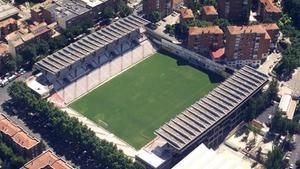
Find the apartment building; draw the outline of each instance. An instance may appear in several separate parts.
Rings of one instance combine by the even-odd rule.
[[[51,13],[45,9],[48,7],[55,2],[52,0],[47,0],[42,3],[39,3],[33,6],[33,8],[32,6],[30,10],[31,16],[31,20],[34,22],[46,22],[48,24],[52,23],[51,17]]]
[[[202,27],[204,28],[198,27],[190,27],[188,33],[188,49],[189,49],[196,52],[197,53],[205,55],[212,51],[220,48],[224,46],[224,44],[223,40],[224,34],[222,30],[217,26],[210,26],[208,27]]]
[[[215,7],[213,6],[203,6],[203,9],[201,14],[201,18],[204,20],[209,21],[213,21],[217,19],[218,17],[218,13]]]
[[[261,24],[261,26],[265,29],[269,36],[270,36],[271,40],[270,48],[274,49],[275,48],[278,41],[279,36],[280,34],[280,30],[276,23],[267,23],[265,24]]]
[[[146,15],[147,15],[154,11],[158,11],[161,15],[163,17],[170,14],[172,11],[177,10],[184,4],[184,0],[144,0],[143,3],[143,10]]]
[[[221,18],[223,18],[234,21],[242,21],[246,19],[248,19],[248,17],[250,13],[251,4],[251,0],[218,0],[218,11]]]
[[[3,114],[0,114],[0,133],[2,134],[4,141],[12,145],[13,149],[24,156],[28,157],[29,158],[33,158],[40,154],[43,150],[43,146],[41,142],[35,138],[31,136],[25,131],[20,127],[15,124]]]
[[[1,21],[0,22],[0,40],[4,38],[5,36],[14,31],[17,30],[17,21],[13,18],[8,18],[8,19]]]
[[[19,9],[15,7],[8,3],[6,3],[1,0],[0,1],[0,21],[5,20],[12,17],[13,18],[17,18],[17,16],[19,13]]]
[[[279,20],[280,19],[282,10],[274,4],[272,0],[259,0],[258,5],[257,14],[260,18],[262,20],[271,19],[275,21]]]
[[[9,56],[8,49],[8,45],[4,43],[0,43],[0,72],[2,72],[2,70],[5,66],[6,61]]]
[[[192,21],[194,19],[194,15],[192,10],[191,9],[183,8],[185,9],[181,9],[180,12],[180,22],[185,22]]]
[[[93,12],[88,8],[87,8],[85,4],[79,1],[63,0],[58,0],[56,1],[45,8],[46,12],[45,11],[45,16],[47,19],[47,23],[57,22],[60,27],[64,29],[66,29],[76,25],[82,22],[87,20],[91,20],[93,17]]]
[[[50,38],[53,32],[48,26],[47,23],[43,22],[41,23],[35,23],[27,27],[21,28],[7,35],[5,38],[8,43],[9,47],[9,52],[10,50],[11,55],[15,57],[17,54],[19,52],[27,45],[31,43],[35,42],[41,39],[46,39]]]
[[[252,25],[250,26],[228,26],[228,30],[226,33],[226,39],[225,52],[226,60],[228,65],[234,67],[241,67],[245,65],[251,65],[253,66],[260,65],[262,59],[265,59],[268,53],[271,41],[271,38],[265,29],[260,25]]]
[[[52,151],[48,149],[49,150],[45,151],[41,154],[35,158],[25,164],[21,169],[72,169],[74,168],[67,163],[67,162],[55,155]]]

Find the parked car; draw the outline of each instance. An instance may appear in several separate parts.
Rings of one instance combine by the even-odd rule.
[[[0,85],[1,87],[5,87],[9,82],[10,81],[6,78],[5,78],[1,81]]]
[[[9,82],[11,82],[17,78],[17,76],[13,74],[14,75],[9,76],[8,78]]]

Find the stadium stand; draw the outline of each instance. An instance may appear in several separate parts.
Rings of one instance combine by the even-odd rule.
[[[157,130],[155,132],[158,136],[164,139],[173,147],[178,151],[183,151],[192,144],[196,142],[204,142],[210,147],[216,147],[221,143],[225,135],[241,121],[241,113],[238,113],[238,108],[254,94],[264,86],[268,82],[268,77],[264,74],[248,66],[246,66],[234,74],[207,95],[189,107],[176,117],[165,124]]]
[[[134,15],[129,16],[121,19],[98,31],[86,36],[79,40],[56,52],[48,56],[44,59],[36,63],[35,67],[42,72],[51,85],[52,83],[55,89],[61,88],[67,84],[75,80],[84,75],[95,68],[99,67],[105,63],[110,61],[117,57],[122,53],[130,49],[137,41],[141,35],[141,28],[150,22],[138,16]]]

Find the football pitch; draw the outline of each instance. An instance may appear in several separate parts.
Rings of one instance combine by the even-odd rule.
[[[70,105],[73,109],[81,113],[88,118],[116,135],[137,149],[140,148],[155,137],[154,131],[200,98],[207,94],[211,90],[223,79],[217,75],[199,70],[186,64],[182,61],[173,58],[161,53],[157,53],[150,57],[121,74],[77,100]]]

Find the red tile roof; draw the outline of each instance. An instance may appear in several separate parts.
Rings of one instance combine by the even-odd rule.
[[[262,27],[266,30],[279,30],[279,28],[276,23],[267,23],[265,24],[261,24]]]
[[[214,58],[212,59],[217,59],[221,58],[224,54],[225,52],[225,48],[222,48],[218,49],[214,51],[211,52],[212,57]]]
[[[193,11],[190,9],[182,9],[180,10],[181,16],[183,19],[187,19],[194,18]]]
[[[217,26],[210,26],[208,27],[190,27],[189,30],[189,35],[193,35],[206,34],[223,34],[223,31]]]
[[[203,10],[206,15],[218,15],[218,13],[215,7],[213,6],[203,6]]]
[[[21,169],[40,169],[44,168],[57,169],[72,169],[72,168],[68,163],[61,159],[57,156],[50,150],[47,150],[41,154],[24,165]]]
[[[274,5],[275,4],[271,1],[273,0],[261,0],[259,1],[265,5],[265,10],[268,12],[280,13],[281,11],[281,9]]]
[[[0,27],[5,27],[10,24],[15,24],[18,22],[16,20],[12,18],[9,18],[0,22]]]
[[[40,143],[41,142],[34,138],[33,138],[29,135],[20,127],[16,125],[12,122],[5,116],[2,114],[0,114],[0,132],[1,132],[7,135],[18,145],[26,149],[30,149]]]
[[[233,34],[249,33],[266,33],[265,29],[260,25],[252,25],[248,26],[230,26],[226,27],[228,28],[228,31],[229,33],[235,35]]]

